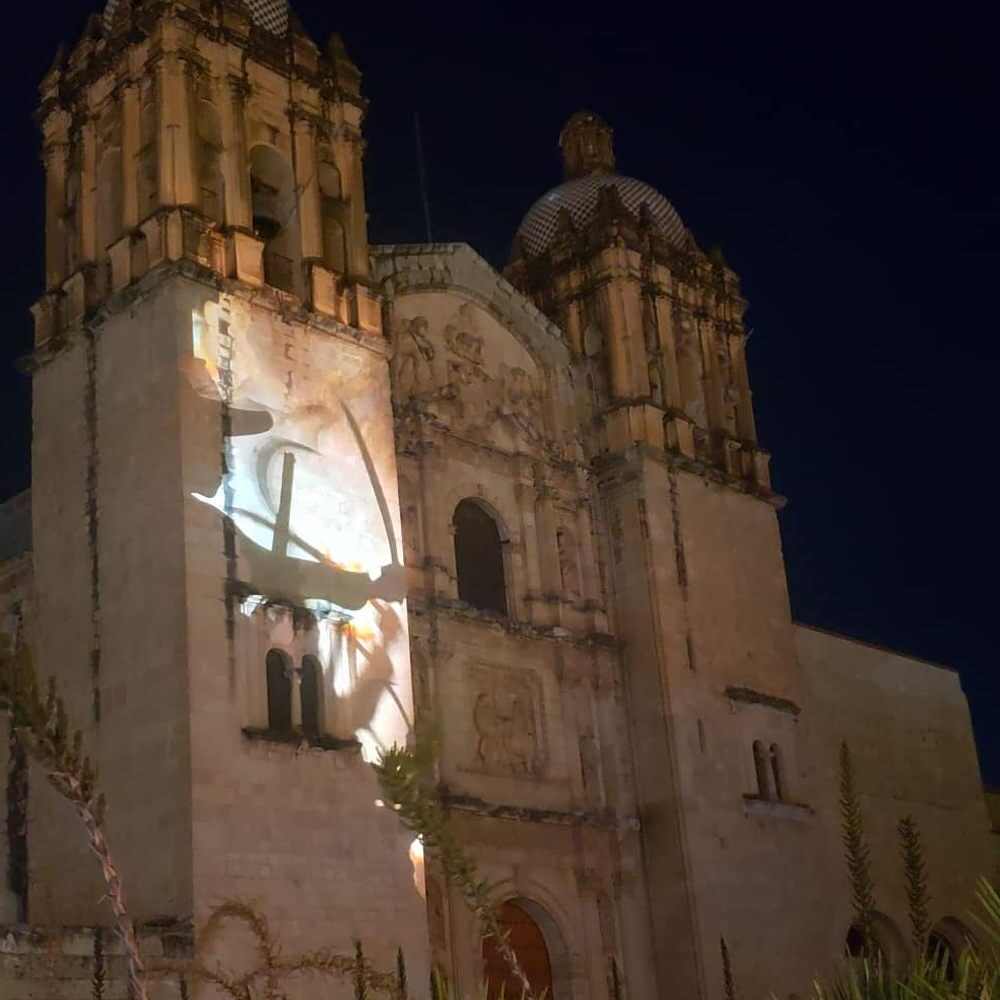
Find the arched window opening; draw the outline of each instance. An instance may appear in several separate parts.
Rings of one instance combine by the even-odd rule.
[[[292,688],[291,673],[286,656],[278,650],[271,650],[266,656],[266,671],[268,730],[275,733],[286,733],[292,730]]]
[[[957,963],[957,956],[953,945],[943,934],[935,930],[929,934],[926,947],[926,957],[931,961],[941,970],[948,981],[953,981],[956,975]]]
[[[334,164],[324,160],[317,169],[321,200],[321,217],[323,244],[323,261],[325,266],[331,270],[341,274],[347,271],[347,256],[345,222],[346,206],[343,196],[342,182],[340,173]]]
[[[870,936],[867,940],[864,929],[860,921],[854,922],[850,927],[845,938],[845,954],[849,959],[861,961],[865,960],[878,965],[882,965],[891,970],[903,969],[908,960],[906,941],[902,934],[890,918],[879,912],[873,912],[871,916]]]
[[[926,944],[926,957],[935,962],[950,982],[954,980],[958,973],[958,964],[960,957],[972,940],[971,931],[960,921],[951,917],[946,917],[937,923],[928,936]]]
[[[258,237],[264,241],[263,262],[265,282],[277,288],[294,293],[298,291],[301,248],[299,237],[296,192],[292,171],[286,160],[273,147],[258,145],[251,150],[250,157],[253,227]]]
[[[302,731],[307,734],[316,737],[321,733],[321,715],[322,669],[316,658],[312,656],[305,656],[302,661],[301,669],[300,688]]]
[[[768,754],[762,741],[758,740],[753,743],[753,754],[758,797],[762,799],[772,799]]]
[[[707,426],[707,418],[702,373],[702,359],[697,335],[693,332],[681,335],[677,351],[678,378],[684,410],[689,419],[699,426]]]
[[[552,965],[548,948],[541,928],[523,907],[512,901],[507,901],[500,907],[497,915],[501,930],[505,935],[531,985],[532,991],[536,996],[543,996],[554,1000]],[[489,1000],[498,1000],[502,997],[513,998],[520,996],[522,992],[521,983],[513,976],[493,937],[486,937],[483,942],[484,979]]]
[[[507,600],[502,542],[496,521],[474,500],[463,500],[457,506],[453,517],[458,593],[460,599],[475,608],[507,615]]]
[[[774,793],[777,800],[788,800],[788,792],[783,754],[780,747],[776,744],[770,744],[770,760]]]
[[[219,115],[214,106],[207,100],[199,100],[197,114],[199,205],[202,213],[217,222],[222,222],[224,217],[224,177],[221,166],[222,140],[221,124]]]
[[[862,927],[858,924],[852,924],[848,931],[845,942],[845,953],[850,958],[860,959],[864,957],[866,953],[866,946],[864,933]]]

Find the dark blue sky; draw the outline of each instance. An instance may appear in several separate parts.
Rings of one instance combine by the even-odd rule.
[[[341,4],[302,0],[294,5],[317,40],[338,29],[362,70],[371,103],[367,171],[373,241],[420,241],[423,233],[413,130],[414,111],[421,113],[435,239],[466,240],[497,265],[503,265],[517,221],[535,198],[560,179],[557,134],[565,118],[582,106],[598,111],[615,126],[619,167],[663,190],[704,248],[717,243],[742,277],[750,304],[750,363],[761,441],[774,452],[774,483],[790,500],[781,518],[793,607],[797,619],[957,667],[971,699],[985,777],[1000,785],[994,633],[998,559],[993,482],[998,365],[996,304],[1000,228],[997,25],[986,4],[662,4],[644,13],[638,4]],[[86,0],[20,6],[21,27],[2,64],[5,222],[3,273],[7,321],[0,337],[0,419],[10,447],[0,470],[0,496],[27,485],[29,427],[27,387],[10,365],[30,345],[29,305],[42,286],[42,186],[34,123],[35,86],[61,40],[74,41],[91,6]]]

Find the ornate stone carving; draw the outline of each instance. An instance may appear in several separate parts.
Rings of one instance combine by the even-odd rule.
[[[470,692],[475,743],[473,750],[473,765],[492,773],[522,776],[536,776],[543,768],[543,747],[539,723],[540,693],[537,676],[531,671],[481,667],[472,672]]]
[[[562,587],[562,594],[564,599],[574,603],[581,599],[581,585],[575,539],[569,530],[560,527],[556,534],[558,557]]]
[[[479,310],[470,303],[462,304],[446,322],[428,320],[422,316],[397,321],[394,337],[394,390],[398,402],[414,402],[416,410],[430,415],[458,434],[507,451],[523,451],[537,454],[545,448],[542,394],[538,379],[527,363],[514,365],[502,345],[489,342],[477,329]]]

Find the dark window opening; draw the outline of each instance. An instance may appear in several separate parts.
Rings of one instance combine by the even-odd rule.
[[[926,957],[931,960],[949,982],[953,982],[957,974],[957,958],[954,946],[944,935],[937,931],[932,931],[928,937],[926,947]]]
[[[850,927],[845,942],[845,950],[848,957],[862,959],[866,954],[866,948],[865,937],[862,928],[856,924]]]
[[[305,656],[302,661],[300,685],[301,713],[303,732],[311,736],[318,736],[320,732],[320,712],[321,682],[322,674],[320,664],[313,656]]]
[[[250,175],[253,227],[259,238],[264,242],[263,257],[264,280],[268,284],[286,291],[297,293],[299,284],[297,270],[301,255],[296,188],[290,165],[275,149],[258,144],[250,152]]]
[[[502,541],[496,522],[479,504],[471,500],[463,500],[458,504],[453,518],[458,589],[459,598],[474,608],[506,615],[508,610]]]
[[[266,662],[268,730],[278,733],[289,732],[292,727],[292,685],[289,667],[285,656],[277,650],[273,650],[268,653]]]

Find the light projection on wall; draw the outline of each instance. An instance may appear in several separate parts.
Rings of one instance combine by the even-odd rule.
[[[186,469],[192,498],[213,508],[232,525],[236,551],[235,575],[248,591],[241,608],[248,617],[273,606],[309,609],[316,622],[316,649],[330,693],[339,699],[338,723],[361,741],[367,758],[375,757],[379,748],[405,740],[411,722],[404,575],[399,543],[392,425],[384,360],[359,346],[282,320],[242,301],[224,296],[192,314],[192,356],[185,361],[186,408],[195,415]]]

